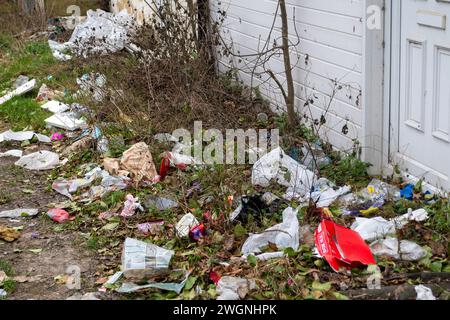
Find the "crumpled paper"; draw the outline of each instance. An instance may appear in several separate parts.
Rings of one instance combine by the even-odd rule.
[[[137,181],[153,181],[158,175],[152,156],[148,147],[146,143],[141,142],[132,146],[131,148],[124,152],[120,163],[122,168],[130,172],[131,176]]]

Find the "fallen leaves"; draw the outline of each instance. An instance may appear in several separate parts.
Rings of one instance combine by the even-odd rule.
[[[20,236],[21,235],[20,231],[16,230],[16,229],[4,226],[0,226],[0,239],[1,239],[7,242],[12,242],[18,239]]]

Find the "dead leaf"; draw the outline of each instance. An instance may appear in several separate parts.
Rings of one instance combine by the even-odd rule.
[[[12,242],[19,238],[21,234],[21,233],[13,228],[11,228],[4,226],[0,226],[0,239],[1,239],[7,242]]]
[[[0,284],[4,281],[8,279],[8,277],[4,271],[0,271]]]

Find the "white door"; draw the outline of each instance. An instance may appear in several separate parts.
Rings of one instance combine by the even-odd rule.
[[[450,20],[450,0],[401,0],[401,18],[399,92],[399,107],[392,106],[392,111],[397,112],[398,116],[391,118],[398,120],[398,125],[394,138],[396,147],[394,159],[394,163],[414,177],[421,178],[435,187],[450,190]]]

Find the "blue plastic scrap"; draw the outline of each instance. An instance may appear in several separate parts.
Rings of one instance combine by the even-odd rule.
[[[414,185],[410,184],[407,184],[400,192],[401,197],[404,198],[408,200],[413,200],[414,190]]]

